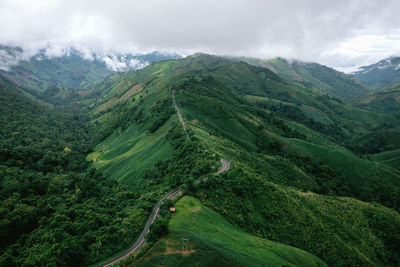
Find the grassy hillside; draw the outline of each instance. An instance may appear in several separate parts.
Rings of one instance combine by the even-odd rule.
[[[31,58],[27,58],[22,48],[4,46],[0,45],[1,59],[0,74],[22,88],[31,92],[42,92],[54,86],[69,89],[81,89],[94,82],[101,80],[115,72],[126,71],[140,68],[148,64],[165,60],[182,58],[177,54],[168,54],[155,51],[147,54],[138,54],[134,55],[130,54],[98,54],[87,52],[83,53],[72,47],[65,51],[65,55],[54,56],[52,52],[45,49],[41,50]]]
[[[196,78],[178,76],[174,77],[177,102],[181,103],[183,116],[189,121],[190,128],[197,132],[203,131],[202,138],[212,147],[224,146],[215,143],[230,141],[243,149],[243,153],[253,154],[255,159],[241,159],[254,166],[254,160],[262,165],[265,160],[260,154],[275,155],[276,161],[286,165],[293,166],[294,174],[289,172],[281,176],[294,175],[301,177],[291,183],[289,178],[274,179],[278,183],[288,183],[297,187],[318,192],[330,192],[341,195],[356,197],[366,201],[379,201],[397,209],[398,205],[400,183],[399,173],[395,170],[384,165],[361,159],[356,156],[350,151],[337,145],[326,145],[330,142],[325,140],[325,145],[318,144],[311,138],[306,138],[314,131],[322,133],[326,139],[352,141],[351,136],[356,134],[345,132],[354,128],[346,123],[359,123],[360,119],[356,118],[338,121],[335,125],[318,123],[299,112],[298,105],[286,105],[278,104],[276,110],[274,105],[252,105],[248,102],[244,102],[243,97],[231,89],[234,85],[228,83],[220,79],[218,70],[209,75]],[[293,120],[304,124],[305,128],[294,129],[289,126]],[[361,111],[365,119],[373,120],[376,114]],[[386,199],[387,190],[394,192],[390,200]],[[271,161],[269,165],[278,173],[282,173]],[[329,120],[338,120],[331,110]],[[258,170],[260,174],[267,174],[266,168]],[[209,135],[220,137],[211,142]],[[230,156],[237,157],[240,152],[233,152]],[[337,126],[342,123],[347,125],[341,129]],[[382,184],[375,183],[382,180]],[[326,105],[330,108],[334,105]]]
[[[396,84],[383,89],[378,91],[361,100],[361,106],[363,108],[380,112],[384,112],[388,114],[392,114],[398,117],[400,116],[399,108],[400,102],[400,84]]]
[[[361,97],[367,95],[369,89],[365,86],[358,82],[350,76],[325,66],[315,63],[303,62],[295,60],[290,61],[280,58],[266,60],[242,57],[238,59],[253,65],[269,69],[284,78],[290,81],[294,81],[300,83],[317,91],[320,93],[327,94],[345,101],[353,101],[357,100]]]
[[[209,208],[205,207],[199,200],[189,196],[185,196],[176,203],[176,213],[172,217],[168,225],[168,230],[169,234],[160,240],[142,257],[137,261],[132,264],[132,266],[153,266],[157,265],[170,266],[207,266],[211,265],[228,266],[325,266],[324,262],[312,255],[304,251],[252,235],[241,230],[231,224],[219,214]],[[181,238],[185,238],[189,240],[184,245],[184,250],[182,250]]]
[[[128,98],[122,98],[120,106],[115,109],[109,108],[113,112],[109,113],[100,112],[104,115],[96,113],[97,110],[101,110],[104,104],[99,105],[99,108],[95,111],[97,118],[95,122],[106,126],[105,131],[111,129],[108,133],[114,132],[96,147],[96,151],[89,155],[88,159],[93,160],[95,168],[99,168],[109,177],[115,179],[125,184],[140,183],[137,179],[144,176],[146,170],[150,169],[158,162],[170,159],[172,154],[172,148],[166,138],[168,131],[177,124],[177,119],[173,107],[169,91],[156,89],[146,93],[139,91],[135,92]],[[120,121],[113,115],[117,113],[120,117]],[[111,117],[114,122],[108,122]],[[115,130],[110,123],[114,124]]]
[[[400,200],[400,173],[392,167],[359,157],[356,147],[360,139],[385,131],[392,131],[400,121],[393,115],[358,108],[326,95],[303,83],[286,81],[268,69],[209,55],[198,54],[182,60],[174,60],[153,64],[139,71],[113,75],[93,87],[94,91],[85,97],[84,103],[91,108],[92,122],[96,125],[99,144],[88,158],[109,177],[144,191],[157,187],[161,190],[182,184],[193,191],[192,181],[210,171],[207,165],[215,167],[219,155],[229,160],[235,173],[226,177],[223,183],[206,185],[208,190],[199,189],[198,197],[233,223],[251,233],[310,252],[331,265],[389,265],[397,261],[399,245],[395,228],[379,228],[378,224],[398,225],[398,212]],[[186,142],[171,103],[171,90],[175,90],[175,96],[191,138]],[[375,205],[358,201],[353,198],[368,202],[380,202]],[[243,190],[250,184],[253,192]],[[350,198],[339,198],[335,196],[345,196]],[[180,141],[175,143],[176,135]]]
[[[91,82],[102,79],[112,73],[103,62],[86,60],[82,58],[78,53],[74,52],[69,55],[61,57],[49,58],[45,56],[37,56],[28,61],[22,61],[16,66],[9,71],[2,73],[5,77],[13,81],[17,85],[31,90],[44,91],[52,85],[56,84],[62,87],[69,88],[79,89]]]
[[[131,184],[134,182],[140,185],[140,178],[142,178],[147,170],[152,168],[157,162],[170,159],[172,154],[172,147],[166,139],[166,135],[169,128],[176,125],[176,120],[175,116],[169,120],[157,132],[148,135],[145,130],[133,125],[119,135],[115,133],[97,146],[96,151],[88,155],[88,159],[94,162],[93,166],[100,169],[107,177],[114,179],[124,184]]]
[[[397,159],[399,119],[392,113],[357,107],[326,94],[322,85],[286,80],[268,69],[209,55],[197,54],[187,58],[156,63],[138,71],[115,74],[88,87],[86,92],[70,100],[68,91],[49,88],[47,92],[56,105],[45,107],[23,95],[10,81],[0,78],[0,132],[1,182],[0,265],[89,265],[100,261],[128,247],[140,231],[153,206],[164,193],[179,185],[201,201],[187,197],[177,203],[178,210],[170,225],[171,233],[159,242],[138,262],[145,265],[161,262],[166,265],[193,263],[231,265],[261,265],[266,254],[271,264],[320,264],[319,258],[330,265],[347,266],[391,266],[399,262],[400,242],[399,238],[400,172],[394,168]],[[191,140],[186,140],[171,99],[173,89]],[[189,235],[192,243],[188,256],[182,256],[175,241],[183,235]],[[221,176],[210,175],[217,169],[220,156],[225,158],[231,163],[231,170]],[[391,152],[375,151],[371,144],[382,144]],[[193,180],[209,176],[207,182],[194,186]],[[56,99],[63,99],[69,104],[57,109]],[[89,163],[104,175],[86,169]],[[191,209],[200,210],[193,217]],[[155,237],[156,226],[151,232]]]
[[[378,153],[371,155],[371,158],[376,161],[383,163],[397,169],[400,169],[400,149],[394,149],[396,150],[383,151],[385,152]]]
[[[399,139],[400,141],[400,132],[397,122],[393,121],[391,122],[387,122],[390,127],[387,129],[379,130],[358,138],[355,142],[354,150],[355,150],[366,155],[372,159],[383,163],[398,169],[398,153],[396,152],[400,146]],[[371,94],[360,101],[359,107],[369,110],[393,115],[397,118],[400,118],[400,87],[398,83]]]
[[[283,187],[267,182],[268,176],[254,176],[236,168],[227,173],[209,180],[201,186],[197,194],[201,201],[227,218],[236,225],[249,232],[268,239],[303,249],[324,260],[328,265],[339,266],[395,266],[399,261],[399,253],[400,241],[399,236],[400,216],[397,212],[380,205],[361,202],[350,198],[330,197]]]

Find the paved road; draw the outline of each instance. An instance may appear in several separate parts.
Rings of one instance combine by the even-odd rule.
[[[128,249],[124,252],[103,263],[97,266],[102,267],[111,266],[120,260],[126,258],[132,253],[138,251],[141,246],[145,243],[145,238],[149,230],[150,225],[153,223],[158,214],[161,204],[167,199],[172,198],[183,190],[179,189],[181,188],[176,188],[162,197],[155,206],[146,224],[144,229],[139,237],[135,243]],[[213,174],[218,175],[228,170],[230,166],[229,162],[221,158],[220,160],[221,166],[218,171]],[[201,181],[200,178],[193,183],[197,184]],[[204,182],[208,178],[202,178]]]
[[[187,131],[187,130],[182,117],[178,106],[176,103],[174,94],[174,90],[172,90],[172,96],[174,105],[177,112],[178,118],[181,123],[186,135],[188,141],[190,139],[188,134]]]

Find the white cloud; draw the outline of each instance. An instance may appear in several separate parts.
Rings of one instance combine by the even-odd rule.
[[[105,63],[106,63],[107,67],[113,70],[114,71],[121,71],[127,68],[127,66],[126,62],[123,62],[119,60],[116,56],[107,56],[102,59]]]
[[[141,61],[136,59],[130,59],[128,64],[129,66],[129,68],[134,69],[139,69],[143,68],[148,65],[149,65],[149,62],[145,61]]]
[[[254,56],[265,58],[279,56],[319,62],[333,66],[342,67],[361,64],[377,58],[399,52],[400,2],[395,0],[388,0],[384,2],[373,0],[328,0],[324,1],[314,0],[293,1],[285,0],[222,0],[218,1],[210,0],[197,1],[191,0],[174,0],[164,1],[148,0],[144,1],[68,0],[1,0],[0,8],[0,44],[19,45],[32,50],[44,47],[49,43],[56,47],[84,47],[89,51],[85,54],[90,57],[90,51],[106,53],[111,52],[147,52],[155,50],[173,51],[184,54],[200,51],[221,54]]]

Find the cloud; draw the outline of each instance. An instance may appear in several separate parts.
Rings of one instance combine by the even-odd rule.
[[[126,0],[114,1],[99,0],[95,1],[62,0],[5,0],[0,2],[0,43],[11,45],[20,45],[25,48],[36,49],[50,44],[62,47],[73,45],[83,47],[89,51],[102,52],[114,51],[125,52],[147,52],[155,50],[175,52],[185,54],[200,51],[218,54],[241,55],[267,58],[278,56],[319,62],[333,66],[357,64],[371,60],[377,56],[384,56],[399,52],[400,24],[398,17],[400,10],[400,1],[388,0],[384,2],[372,0],[328,0],[324,1],[314,0],[293,1],[287,0],[264,1],[260,0],[205,0],[201,1],[181,0],[157,1],[153,0],[139,1]]]
[[[12,66],[17,65],[20,60],[22,60],[23,53],[16,51],[12,51],[12,53],[8,53],[7,51],[1,50],[0,51],[0,70],[8,71]]]
[[[134,58],[126,58],[126,56],[108,55],[104,55],[106,56],[101,56],[100,60],[104,62],[108,68],[114,71],[119,71],[134,70],[143,68],[150,64],[146,61],[142,61]]]

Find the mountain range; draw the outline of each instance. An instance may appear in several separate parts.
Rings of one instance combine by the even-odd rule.
[[[400,172],[398,168],[400,145],[400,119],[398,111],[398,85],[392,84],[378,91],[354,76],[344,74],[323,65],[282,59],[228,58],[199,53],[183,58],[174,58],[152,63],[138,70],[103,73],[104,65],[72,55],[74,62],[100,76],[90,76],[77,87],[66,88],[57,80],[53,80],[57,89],[23,85],[11,77],[13,66],[0,79],[0,158],[1,234],[0,265],[34,265],[81,266],[101,263],[131,246],[140,234],[155,204],[168,192],[179,187],[184,193],[164,202],[147,235],[147,242],[139,252],[118,263],[124,266],[193,266],[255,266],[278,265],[321,266],[396,266],[400,260]],[[217,176],[212,175],[218,168],[221,157],[229,161],[230,169]],[[26,67],[35,66],[43,74],[47,68],[38,60],[25,61]],[[69,60],[48,59],[67,68]],[[66,84],[75,80],[70,77],[63,80]],[[176,213],[170,213],[170,207],[176,207]]]
[[[400,83],[400,57],[394,56],[382,60],[374,64],[367,66],[363,66],[357,71],[351,74],[367,85],[372,87],[374,89],[381,89],[390,86],[394,84]]]
[[[370,88],[359,82],[357,80],[350,76],[326,66],[313,62],[305,62],[297,60],[287,60],[282,58],[278,58],[266,60],[254,58],[241,57],[237,59],[256,66],[267,68],[287,80],[297,82],[311,88],[316,91],[323,94],[327,94],[333,97],[339,98],[345,101],[354,101],[368,94]]]
[[[149,64],[164,60],[182,58],[177,54],[162,53],[157,51],[147,54],[132,54],[110,53],[99,54],[86,51],[81,51],[73,47],[54,52],[53,48],[42,49],[34,53],[26,52],[21,48],[17,47],[0,46],[0,74],[17,84],[18,86],[32,90],[43,91],[54,85],[60,86],[69,89],[81,89],[92,82],[103,79],[113,73],[118,72],[140,69]]]

